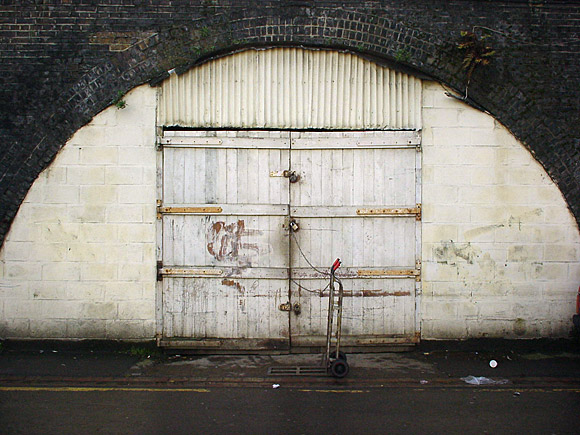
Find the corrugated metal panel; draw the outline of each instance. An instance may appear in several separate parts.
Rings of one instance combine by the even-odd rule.
[[[228,127],[241,128],[280,128],[369,129],[421,129],[421,81],[415,77],[383,67],[352,54],[333,51],[319,51],[291,48],[277,48],[265,50],[250,50],[212,61],[192,69],[180,76],[174,74],[163,83],[159,111],[159,124],[167,126],[214,128]]]

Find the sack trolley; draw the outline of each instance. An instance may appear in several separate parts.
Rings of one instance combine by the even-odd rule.
[[[328,317],[326,343],[320,366],[286,366],[270,367],[268,371],[269,375],[285,376],[306,375],[331,375],[337,378],[343,378],[349,373],[349,368],[346,355],[340,350],[341,342],[342,305],[343,301],[343,285],[340,279],[334,275],[341,264],[340,259],[336,259],[330,270],[329,297]]]
[[[340,259],[336,259],[330,270],[329,298],[326,347],[323,359],[322,364],[332,376],[339,378],[345,377],[349,371],[346,354],[340,351],[343,298],[343,285],[340,279],[335,276],[336,270],[340,267],[341,263]],[[338,290],[335,286],[338,285]]]

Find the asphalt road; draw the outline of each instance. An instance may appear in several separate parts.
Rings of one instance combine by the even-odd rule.
[[[121,434],[375,434],[419,433],[568,434],[580,433],[580,389],[576,387],[538,387],[530,388],[466,386],[435,387],[427,385],[419,387],[371,387],[367,388],[313,387],[274,388],[263,386],[186,388],[156,387],[120,387],[30,386],[0,387],[0,432],[8,434],[90,434],[94,433]]]

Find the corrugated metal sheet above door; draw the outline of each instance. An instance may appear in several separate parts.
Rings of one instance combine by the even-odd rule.
[[[350,53],[324,50],[310,50],[294,48],[274,48],[262,50],[249,50],[208,62],[181,75],[172,74],[162,85],[159,108],[159,125],[204,128],[342,129],[349,130],[394,129],[421,129],[421,82],[418,78],[381,66]]]

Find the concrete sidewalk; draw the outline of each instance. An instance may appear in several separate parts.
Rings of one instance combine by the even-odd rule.
[[[271,367],[290,367],[320,366],[321,355],[305,354],[271,355],[196,355],[165,354],[150,343],[80,342],[37,341],[29,342],[3,342],[0,357],[0,385],[133,385],[189,385],[278,385],[389,386],[421,386],[426,388],[437,386],[470,386],[462,378],[470,376],[483,378],[516,388],[547,387],[564,387],[580,388],[580,347],[577,342],[564,340],[557,341],[543,340],[521,341],[495,340],[464,342],[424,342],[411,352],[352,354],[347,355],[350,371],[347,377],[339,380],[325,375],[312,376],[304,375],[282,376],[268,374]],[[489,365],[492,359],[498,364],[494,369]]]

